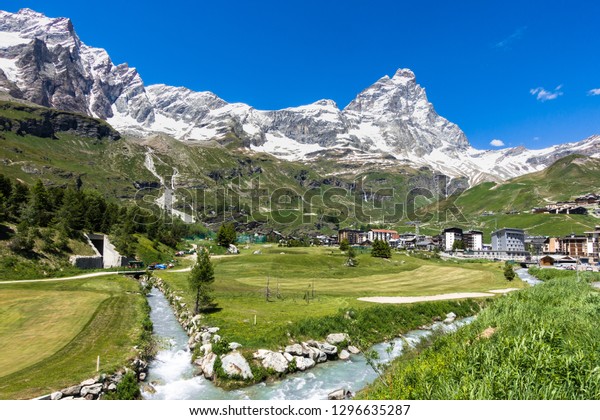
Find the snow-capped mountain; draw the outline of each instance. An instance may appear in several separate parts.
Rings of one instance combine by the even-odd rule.
[[[0,12],[0,89],[15,97],[43,105],[83,113],[106,120],[123,133],[144,136],[158,132],[165,133],[183,141],[200,141],[218,140],[236,135],[246,147],[289,160],[311,160],[324,157],[357,163],[383,161],[420,167],[428,166],[449,176],[466,176],[472,185],[487,179],[501,180],[542,169],[561,157],[575,152],[600,157],[600,135],[575,143],[569,143],[540,150],[528,150],[522,147],[488,151],[474,149],[458,126],[438,115],[411,70],[401,68],[392,77],[384,76],[362,92],[341,111],[332,100],[321,100],[309,105],[273,111],[262,111],[240,103],[228,103],[211,92],[195,92],[185,88],[162,85],[145,86],[137,71],[126,64],[114,65],[105,50],[87,46],[79,39],[70,20],[65,18],[49,18],[27,8],[16,13]]]

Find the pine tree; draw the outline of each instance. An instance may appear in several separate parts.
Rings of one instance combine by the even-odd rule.
[[[195,315],[214,306],[213,299],[211,295],[212,288],[211,286],[214,281],[214,270],[208,252],[203,249],[197,254],[197,262],[191,271],[188,280],[189,286],[196,295],[195,302]]]
[[[511,281],[514,279],[516,274],[515,273],[512,266],[513,265],[508,262],[506,262],[504,268],[504,275],[506,280]]]
[[[391,258],[391,248],[387,242],[380,240],[376,239],[373,243],[371,254],[373,257],[384,258]]]
[[[60,224],[64,225],[67,229],[67,231],[81,231],[85,226],[85,212],[83,194],[72,188],[67,188],[63,196],[62,204],[57,213],[57,217]]]
[[[344,238],[340,243],[339,248],[341,251],[348,251],[350,247],[348,239]]]
[[[222,225],[221,225],[217,233],[216,241],[218,245],[223,247],[228,248],[230,244],[236,244],[237,235],[235,229],[234,223],[227,223]]]
[[[28,206],[23,213],[23,216],[30,225],[35,226],[46,227],[52,219],[52,204],[47,190],[41,181],[39,179],[31,190],[31,198]]]
[[[13,186],[13,190],[7,202],[8,206],[8,213],[14,220],[18,220],[22,215],[24,207],[27,205],[29,198],[30,192],[28,187],[25,183],[17,182]]]

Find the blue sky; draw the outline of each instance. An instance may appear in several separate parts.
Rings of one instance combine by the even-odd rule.
[[[126,62],[137,68],[146,84],[160,83],[212,91],[229,102],[245,102],[259,109],[276,109],[310,103],[323,98],[333,99],[343,109],[359,92],[385,74],[392,75],[397,68],[411,68],[439,114],[460,126],[475,147],[492,148],[490,142],[496,138],[508,146],[524,145],[533,148],[582,139],[600,132],[600,89],[600,57],[600,3],[588,1],[402,1],[297,1],[116,1],[108,0],[83,5],[81,1],[4,1],[0,8],[14,12],[26,6],[52,17],[66,16],[71,18],[79,35],[86,44],[107,49],[115,63]]]

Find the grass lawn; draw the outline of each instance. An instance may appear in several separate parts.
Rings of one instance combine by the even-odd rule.
[[[217,312],[207,315],[205,323],[221,327],[223,335],[230,341],[238,341],[248,347],[256,347],[280,344],[289,325],[310,319],[336,315],[342,310],[369,308],[377,304],[358,301],[357,297],[372,296],[413,296],[457,292],[477,292],[508,287],[524,287],[520,280],[510,283],[505,280],[499,263],[461,263],[423,260],[395,253],[391,260],[373,258],[367,253],[358,255],[359,267],[349,268],[344,266],[346,258],[337,248],[287,248],[255,246],[234,257],[213,259],[215,270],[214,296],[219,308]],[[193,308],[193,297],[187,285],[188,273],[154,272],[166,281]],[[270,301],[266,299],[267,278],[269,279]],[[262,254],[254,255],[251,251],[261,249]],[[306,302],[307,294],[311,299]]]
[[[99,278],[60,282],[12,284],[0,285],[0,341],[2,345],[0,356],[0,399],[22,399],[35,397],[75,384],[96,374],[96,357],[100,356],[102,372],[111,372],[127,364],[127,358],[134,356],[133,346],[137,344],[141,331],[140,324],[145,313],[145,298],[140,294],[137,282],[126,277],[111,276]]]

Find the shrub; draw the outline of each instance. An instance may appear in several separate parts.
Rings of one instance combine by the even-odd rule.
[[[141,394],[138,382],[136,377],[133,372],[128,372],[123,376],[122,380],[118,383],[115,391],[109,392],[104,395],[102,399],[109,400],[137,400],[141,398]]]

